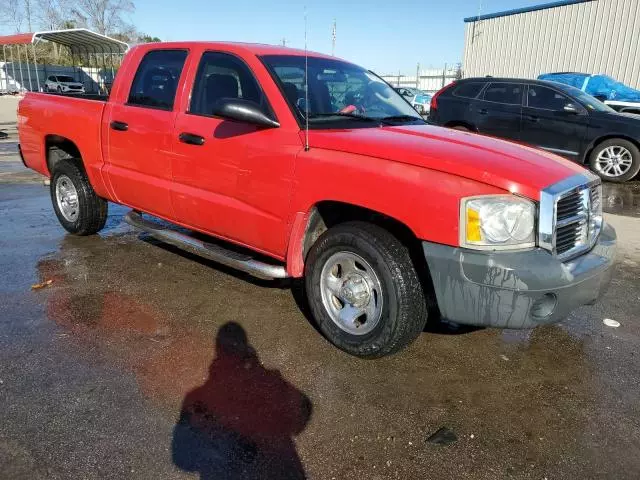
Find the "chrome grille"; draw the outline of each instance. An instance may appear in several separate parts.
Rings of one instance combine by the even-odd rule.
[[[587,243],[588,231],[589,189],[585,188],[567,194],[559,199],[557,203],[556,214],[556,225],[555,248],[556,252],[560,257],[575,249],[584,247]]]
[[[568,178],[543,190],[540,199],[539,222],[539,246],[548,250],[563,260],[572,258],[586,251],[595,244],[602,225],[601,188],[600,180],[588,171]]]

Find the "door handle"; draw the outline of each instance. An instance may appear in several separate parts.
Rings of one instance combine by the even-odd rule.
[[[205,138],[199,135],[194,134],[185,132],[179,134],[179,138],[180,142],[187,144],[199,146],[203,146],[205,142]]]
[[[128,124],[124,122],[116,121],[112,121],[110,124],[111,129],[119,131],[127,131],[128,129]]]
[[[484,115],[488,114],[488,111],[487,110],[483,108],[484,109],[479,109],[478,112],[479,114]]]
[[[533,123],[537,123],[539,121],[539,117],[530,115],[528,117],[527,115],[527,120]]]

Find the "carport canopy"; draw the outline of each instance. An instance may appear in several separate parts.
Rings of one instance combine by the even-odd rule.
[[[96,33],[84,28],[76,28],[78,29],[55,30],[30,33],[22,33],[5,36],[0,36],[0,45],[20,45],[35,44],[42,40],[49,41],[69,48],[72,54],[78,55],[91,53],[116,54],[123,54],[128,50],[129,46],[128,44],[119,40],[103,35]]]

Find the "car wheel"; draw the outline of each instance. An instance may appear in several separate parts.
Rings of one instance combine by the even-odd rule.
[[[106,222],[108,210],[108,205],[105,200],[97,196],[84,171],[75,161],[65,159],[56,163],[53,172],[50,184],[50,194],[56,216],[63,227],[70,233],[81,236],[95,234],[103,228]]]
[[[377,358],[399,351],[414,341],[426,325],[427,313],[425,295],[407,248],[389,232],[375,225],[363,222],[348,222],[329,229],[319,238],[310,250],[305,263],[305,279],[307,296],[311,312],[320,330],[331,343],[349,354],[364,358]]]
[[[622,139],[610,139],[601,143],[595,147],[590,156],[590,168],[604,180],[612,182],[625,182],[636,176],[640,170],[640,151],[636,145],[629,141]]]

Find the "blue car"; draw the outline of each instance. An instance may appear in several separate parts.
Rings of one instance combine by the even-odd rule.
[[[640,91],[630,87],[620,82],[609,76],[600,74],[592,74],[572,72],[563,72],[561,73],[553,73],[543,74],[538,77],[538,80],[546,80],[573,86],[591,95],[600,100],[618,112],[627,113],[640,114]]]

